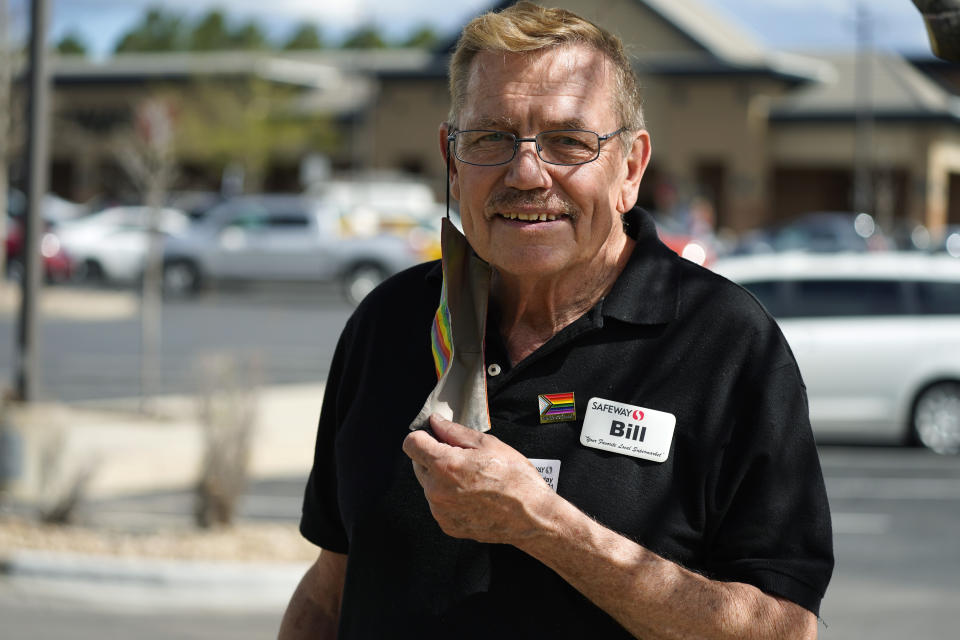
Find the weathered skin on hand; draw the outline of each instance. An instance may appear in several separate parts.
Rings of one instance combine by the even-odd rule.
[[[482,542],[515,544],[537,532],[538,512],[543,502],[556,497],[527,458],[492,435],[480,433],[434,415],[430,422],[435,438],[425,431],[415,431],[408,435],[403,444],[403,450],[413,461],[415,474],[423,488],[434,517],[444,532],[453,537],[474,539]]]

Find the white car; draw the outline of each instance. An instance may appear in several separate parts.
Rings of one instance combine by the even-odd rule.
[[[143,206],[124,206],[111,208],[80,218],[60,223],[56,229],[64,250],[70,258],[74,266],[74,272],[78,278],[95,282],[130,283],[140,278],[143,272],[149,243],[149,231],[151,208]],[[191,224],[186,214],[176,209],[165,208],[157,210],[157,227],[164,235],[182,233]]]
[[[715,263],[714,270],[749,289],[777,319],[795,355],[808,391],[811,422],[817,439],[834,438],[920,443],[939,453],[960,453],[960,262],[951,256],[885,252],[852,254],[812,254],[790,253],[722,258]]]

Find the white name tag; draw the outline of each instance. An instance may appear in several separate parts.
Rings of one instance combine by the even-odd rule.
[[[546,483],[555,491],[557,491],[557,484],[559,476],[560,464],[560,460],[533,459],[528,459],[536,468]]]
[[[676,422],[675,416],[669,413],[594,397],[589,400],[579,441],[585,446],[661,463],[667,459]]]

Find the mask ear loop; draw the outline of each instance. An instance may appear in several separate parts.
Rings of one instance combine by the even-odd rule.
[[[452,135],[448,135],[447,140],[446,165],[446,218],[450,221],[450,159]]]

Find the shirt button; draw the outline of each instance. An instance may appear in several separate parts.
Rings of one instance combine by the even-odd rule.
[[[502,370],[500,365],[494,363],[487,366],[487,371],[488,375],[494,377],[499,375]]]

